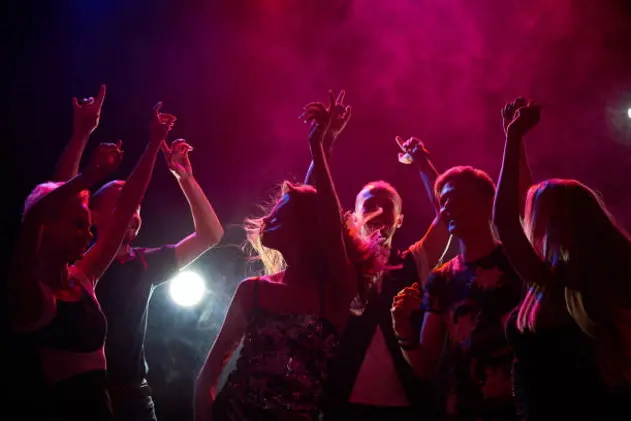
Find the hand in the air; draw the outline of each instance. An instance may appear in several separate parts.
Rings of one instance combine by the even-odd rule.
[[[417,138],[412,137],[405,141],[399,136],[395,136],[395,140],[400,148],[404,152],[398,153],[398,158],[399,162],[406,164],[410,164],[414,162],[419,162],[423,159],[429,159],[429,151],[425,147],[422,141]]]
[[[178,180],[184,179],[192,176],[192,167],[188,155],[194,148],[183,139],[177,139],[171,143],[170,148],[165,141],[162,143],[162,150],[168,166],[170,170]]]
[[[343,89],[336,98],[333,91],[329,91],[329,106],[327,109],[322,103],[314,102],[307,104],[304,108],[304,112],[298,117],[306,123],[310,125],[310,139],[319,138],[328,129],[331,135],[331,141],[335,140],[336,136],[343,130],[350,119],[351,113],[351,107],[343,104],[345,92]],[[329,151],[332,147],[332,144],[323,146]]]
[[[150,134],[152,141],[164,141],[169,133],[172,129],[177,119],[174,115],[169,114],[160,112],[162,106],[162,102],[158,102],[153,108],[152,117],[150,125]]]
[[[122,146],[122,142],[120,139],[116,144],[112,143],[101,143],[94,152],[89,163],[83,172],[83,174],[87,176],[91,182],[95,183],[102,180],[118,168],[123,156]]]
[[[520,97],[514,101],[505,105],[502,110],[503,124],[504,130],[506,135],[522,137],[538,124],[540,120],[540,106],[533,102]]]
[[[395,333],[400,336],[405,337],[411,334],[411,328],[410,317],[412,313],[419,310],[422,303],[422,298],[421,289],[418,283],[414,283],[412,286],[404,288],[393,298],[393,302],[391,310],[391,314]]]
[[[90,97],[79,100],[76,97],[72,99],[73,109],[73,129],[75,134],[84,135],[89,135],[98,127],[102,106],[106,93],[106,85],[101,85],[96,98]]]

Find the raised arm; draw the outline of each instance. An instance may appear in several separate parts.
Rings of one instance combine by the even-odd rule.
[[[219,243],[224,233],[222,226],[212,206],[194,176],[188,154],[193,148],[183,139],[176,139],[170,147],[164,141],[162,148],[169,167],[179,184],[189,204],[195,228],[195,232],[191,234],[177,243],[175,249],[176,263],[179,270],[194,261],[205,252]]]
[[[349,282],[349,280],[358,278],[355,270],[348,257],[344,236],[345,225],[342,214],[342,210],[329,169],[324,150],[323,142],[334,107],[340,102],[335,99],[334,93],[330,91],[330,106],[328,110],[321,103],[311,104],[307,107],[307,119],[311,124],[311,131],[309,137],[309,142],[314,164],[315,179],[317,184],[318,220],[321,244],[328,245],[324,249],[324,255],[330,274],[334,274],[339,283],[334,286],[340,293],[337,297],[348,304],[357,293],[357,282]]]
[[[395,139],[403,152],[399,154],[399,161],[403,163],[414,165],[418,171],[422,180],[430,203],[435,212],[435,217],[431,224],[421,239],[409,248],[413,254],[420,270],[424,270],[428,271],[437,265],[444,254],[449,242],[449,234],[446,226],[440,217],[440,209],[434,191],[434,186],[438,173],[434,166],[429,153],[422,142],[418,139],[413,137],[404,142],[398,135]],[[421,256],[425,256],[427,261],[423,262]],[[424,264],[428,266],[425,269],[419,266]]]
[[[251,306],[254,301],[254,283],[259,281],[254,278],[246,280],[239,284],[229,307],[220,331],[208,355],[195,384],[195,400],[194,404],[195,420],[212,421],[212,407],[216,394],[217,384],[225,367],[239,344],[246,330],[248,315],[251,310]]]
[[[533,180],[524,143],[522,141],[519,164],[519,187],[520,213],[522,220],[524,216],[527,194],[529,189],[533,184]],[[508,133],[508,127],[515,117],[515,113],[518,109],[527,105],[526,99],[522,97],[518,97],[514,101],[507,104],[505,106],[502,110],[502,118],[504,133],[506,136]]]
[[[335,141],[342,131],[343,131],[351,117],[351,110],[350,106],[344,106],[343,103],[345,95],[345,90],[341,90],[332,113],[329,127],[324,136],[323,143],[326,158],[329,159],[331,155]],[[314,161],[311,162],[307,172],[304,183],[309,185],[316,186],[316,181],[314,173]],[[304,112],[299,118],[305,120],[307,117],[307,109],[317,103],[309,103],[304,107]]]
[[[514,118],[508,125],[503,161],[494,206],[494,222],[505,251],[513,267],[523,281],[529,284],[543,281],[547,277],[551,275],[550,271],[532,247],[523,229],[520,219],[520,199],[519,195],[520,173],[520,162],[523,149],[523,136],[540,121],[540,108],[531,102],[515,111]]]
[[[11,310],[13,320],[16,326],[26,326],[38,320],[43,310],[44,301],[35,270],[40,250],[40,243],[43,226],[62,211],[65,203],[74,200],[80,200],[79,196],[82,192],[108,175],[119,165],[122,153],[117,145],[109,144],[102,144],[97,149],[93,158],[84,171],[62,185],[46,194],[29,209],[25,213],[20,231],[12,264],[12,269],[9,285],[12,298],[10,302],[15,305]]]
[[[67,181],[77,175],[81,159],[90,135],[98,127],[102,106],[106,93],[106,85],[101,85],[96,98],[89,97],[80,101],[76,98],[72,99],[73,109],[73,132],[71,138],[60,159],[55,169],[54,178],[55,181]]]
[[[162,143],[171,129],[175,121],[175,117],[167,114],[160,113],[161,102],[154,107],[151,125],[149,144],[122,189],[111,217],[107,220],[103,233],[77,264],[86,276],[94,282],[98,280],[107,268],[119,249],[125,233],[133,214],[141,203],[150,180],[158,151]]]

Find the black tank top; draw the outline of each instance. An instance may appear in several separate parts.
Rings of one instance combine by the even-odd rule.
[[[515,356],[513,371],[515,395],[520,419],[529,421],[586,419],[607,421],[621,419],[615,414],[607,413],[613,406],[612,396],[608,391],[600,375],[596,360],[593,340],[585,334],[581,330],[571,319],[565,324],[552,328],[541,328],[534,333],[529,331],[520,332],[517,327],[517,309],[509,317],[506,328],[507,337]]]
[[[74,278],[81,286],[81,295],[79,301],[68,301],[56,300],[56,309],[54,317],[48,324],[32,333],[37,347],[80,353],[88,353],[96,351],[103,347],[105,340],[107,326],[105,318],[97,302],[81,280]]]

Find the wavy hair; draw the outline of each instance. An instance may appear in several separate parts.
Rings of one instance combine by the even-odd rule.
[[[304,203],[299,209],[305,209],[306,213],[302,218],[315,220],[317,216],[316,211],[317,202],[316,197],[317,192],[314,186],[295,184],[285,180],[270,201],[261,207],[264,216],[260,217],[247,218],[244,223],[247,243],[245,247],[249,252],[251,261],[261,261],[264,273],[269,275],[281,272],[286,269],[286,262],[280,252],[263,246],[261,239],[261,231],[264,225],[264,219],[277,205],[281,197],[288,193],[292,195],[292,199]],[[374,279],[385,267],[387,260],[382,249],[376,240],[361,238],[349,218],[345,218],[346,223],[343,235],[349,260],[356,268],[359,274],[358,295],[365,304],[367,292]]]

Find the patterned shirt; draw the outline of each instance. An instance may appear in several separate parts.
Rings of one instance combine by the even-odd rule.
[[[500,245],[491,254],[472,262],[465,262],[461,254],[430,273],[424,294],[424,310],[442,315],[447,329],[448,342],[442,363],[446,392],[446,414],[448,420],[510,420],[516,418],[511,382],[511,369],[513,356],[504,332],[505,323],[512,310],[519,304],[522,294],[522,282],[512,268]]]

